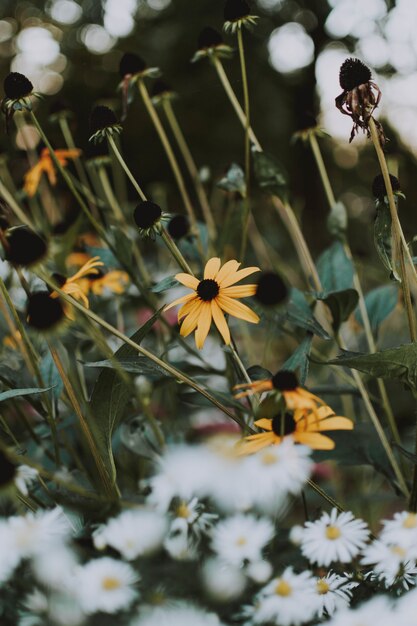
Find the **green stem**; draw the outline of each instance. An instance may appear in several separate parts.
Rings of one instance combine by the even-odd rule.
[[[184,271],[194,276],[194,274],[192,270],[172,238],[167,231],[162,225],[160,230],[161,236],[166,246],[171,253],[173,257],[181,268]]]
[[[110,134],[107,137],[108,142],[111,147],[114,154],[129,179],[137,192],[142,201],[146,201],[146,196],[133,175],[122,156],[115,142],[114,138]]]
[[[244,107],[245,123],[244,127],[245,131],[245,168],[246,190],[244,201],[244,209],[242,219],[242,229],[240,257],[243,261],[245,255],[247,243],[249,221],[250,215],[250,203],[249,199],[250,193],[250,108],[249,93],[246,66],[242,29],[238,28],[237,33],[239,54],[241,69],[244,103]]]

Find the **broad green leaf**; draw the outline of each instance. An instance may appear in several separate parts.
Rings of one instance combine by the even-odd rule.
[[[417,343],[411,343],[369,354],[351,353],[353,352],[343,353],[335,359],[326,362],[326,364],[338,365],[355,369],[374,377],[388,379],[394,379],[403,383],[412,389],[417,390]]]
[[[225,176],[217,183],[217,187],[226,191],[233,192],[238,192],[242,197],[246,197],[246,184],[244,171],[242,169],[238,164],[232,163],[229,168]]]
[[[279,322],[282,321],[288,321],[289,323],[294,325],[327,340],[331,338],[314,316],[303,293],[296,288],[292,288],[289,301],[286,312],[283,314],[277,314],[275,319]]]
[[[109,359],[95,362],[83,363],[83,366],[95,368],[105,368],[117,370],[119,365],[126,372],[144,376],[153,380],[157,380],[166,377],[171,377],[167,372],[152,361],[142,356],[137,355],[134,356],[116,359],[117,363]]]
[[[93,389],[90,401],[90,406],[92,417],[90,426],[108,473],[113,482],[116,478],[116,473],[112,449],[112,436],[123,416],[124,411],[132,395],[130,386],[121,379],[116,370],[105,367],[99,375]],[[149,332],[160,315],[160,309],[130,338],[139,344]],[[113,356],[119,361],[137,355],[137,350],[125,343]]]
[[[386,285],[377,288],[369,292],[365,297],[365,302],[368,315],[373,333],[377,334],[380,325],[390,314],[394,309],[398,301],[398,287],[395,285]],[[355,317],[360,324],[363,325],[362,313],[358,307],[355,314]]]
[[[163,279],[154,285],[151,289],[152,292],[157,293],[161,293],[175,286],[179,286],[179,284],[175,277],[176,276],[168,276]]]
[[[44,393],[50,390],[52,388],[50,387],[46,388],[33,388],[13,389],[0,393],[0,402],[8,400],[13,398],[25,396],[35,394]]]
[[[347,213],[345,205],[339,201],[334,204],[327,218],[327,226],[329,233],[338,239],[343,239],[345,232],[347,228]]]
[[[62,379],[51,356],[50,352],[47,352],[43,358],[40,364],[40,371],[42,376],[43,382],[47,385],[53,389],[51,394],[56,401],[60,396],[63,389],[63,384]]]
[[[384,266],[389,272],[391,276],[395,277],[395,272],[392,263],[392,254],[391,231],[392,221],[389,206],[384,202],[377,202],[377,212],[374,224],[374,242],[378,255]]]
[[[304,384],[308,374],[309,362],[308,358],[310,353],[312,343],[313,335],[312,333],[308,333],[294,352],[285,362],[281,369],[294,371],[298,369],[299,371],[299,381],[302,386]]]
[[[287,181],[281,165],[275,157],[267,153],[258,151],[253,151],[253,160],[255,177],[260,188],[285,200],[287,197]]]
[[[323,290],[325,293],[335,292],[350,289],[352,285],[354,270],[352,262],[347,256],[343,245],[340,241],[336,241],[322,253],[317,261],[317,268]]]
[[[272,373],[267,369],[261,366],[257,365],[248,367],[247,372],[249,376],[253,381],[270,379],[272,377]]]
[[[332,315],[332,327],[336,333],[339,329],[341,324],[346,321],[357,305],[359,298],[357,291],[353,289],[346,289],[341,291],[337,291],[327,294],[326,293],[317,298],[321,300],[328,306]]]

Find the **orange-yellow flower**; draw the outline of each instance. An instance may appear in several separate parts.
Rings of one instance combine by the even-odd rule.
[[[100,273],[96,276],[91,276],[89,279],[89,290],[96,295],[101,295],[105,288],[116,294],[122,294],[128,285],[129,281],[129,277],[126,272],[119,270],[113,270],[104,275]]]
[[[224,340],[225,344],[231,344],[230,332],[224,314],[226,313],[243,320],[253,323],[259,323],[259,316],[245,305],[237,301],[238,298],[251,296],[255,293],[256,285],[252,284],[238,286],[234,284],[260,270],[256,267],[250,267],[239,270],[241,264],[235,260],[230,260],[222,266],[220,258],[213,257],[206,264],[204,271],[204,278],[200,280],[190,274],[182,273],[178,274],[174,277],[183,285],[193,290],[193,293],[183,296],[167,306],[165,310],[177,305],[182,304],[178,312],[178,321],[184,320],[181,325],[180,334],[185,337],[195,330],[195,339],[197,348],[201,349],[207,337],[213,320]]]
[[[335,442],[327,436],[322,434],[322,431],[347,430],[353,430],[353,422],[348,418],[335,415],[334,411],[328,406],[322,406],[315,411],[296,409],[293,414],[288,412],[282,415],[277,415],[271,419],[261,418],[253,423],[265,432],[258,433],[245,437],[238,445],[238,452],[243,455],[254,453],[261,449],[270,445],[278,445],[287,437],[291,437],[296,443],[303,444],[313,449],[322,450],[332,450],[335,446]]]
[[[50,184],[54,186],[57,181],[56,171],[48,148],[44,148],[41,153],[38,163],[27,172],[24,177],[24,189],[29,197],[33,197],[37,191],[43,172],[47,175]],[[82,151],[78,149],[63,149],[61,150],[55,150],[54,153],[60,164],[64,167],[68,164],[68,159],[74,159],[79,157]]]
[[[60,284],[60,289],[65,293],[72,296],[74,299],[82,301],[83,305],[87,308],[89,308],[89,302],[87,297],[88,291],[85,281],[89,282],[88,276],[99,274],[99,267],[101,267],[105,264],[96,256],[87,261],[75,274],[67,278],[56,275],[54,277],[57,283]],[[54,299],[60,295],[54,290],[51,295]]]

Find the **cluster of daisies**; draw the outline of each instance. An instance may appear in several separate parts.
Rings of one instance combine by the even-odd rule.
[[[288,524],[288,512],[294,497],[299,495],[313,469],[310,450],[289,440],[270,450],[243,457],[236,454],[233,437],[215,436],[207,444],[170,446],[156,461],[149,477],[138,485],[138,503],[126,503],[119,512],[107,513],[99,524],[63,506],[4,518],[0,524],[0,582],[3,599],[17,591],[18,626],[45,624],[80,626],[91,624],[90,619],[108,614],[127,626],[243,624],[289,626],[325,622],[332,626],[355,624],[366,626],[376,619],[384,625],[397,618],[401,624],[416,624],[417,597],[417,515],[404,511],[383,522],[378,537],[373,537],[366,523],[349,512],[339,512],[335,507],[300,526]],[[20,595],[22,581],[26,593]]]

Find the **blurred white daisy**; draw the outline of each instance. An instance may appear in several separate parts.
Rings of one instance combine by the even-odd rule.
[[[75,552],[68,546],[65,544],[56,544],[47,550],[43,550],[33,556],[31,564],[33,572],[37,580],[45,586],[57,590],[65,589],[69,585],[78,562]]]
[[[214,601],[224,603],[230,602],[237,599],[244,591],[247,585],[247,579],[241,567],[226,562],[218,558],[209,558],[205,560],[202,569],[202,580],[206,592]]]
[[[383,527],[380,533],[380,538],[383,542],[404,548],[409,554],[410,558],[417,558],[417,514],[405,511],[394,514],[393,520],[382,520]]]
[[[212,534],[211,547],[219,558],[230,564],[239,566],[246,562],[259,561],[262,557],[262,551],[266,545],[270,542],[274,535],[274,527],[269,519],[259,518],[249,514],[237,514],[218,523],[213,529]]]
[[[301,543],[301,550],[304,556],[312,563],[324,566],[328,566],[333,562],[349,563],[365,546],[370,533],[365,522],[360,519],[355,519],[351,512],[344,512],[340,513],[334,508],[329,515],[326,511],[316,522],[305,522]]]
[[[396,583],[401,583],[405,590],[417,583],[416,575],[417,571],[415,560],[409,558],[409,553],[405,548],[397,545],[388,545],[384,542],[380,540],[375,540],[363,550],[363,556],[360,562],[364,565],[372,565],[373,575],[377,578],[383,581],[386,586],[390,587]]]
[[[17,488],[23,495],[27,496],[29,492],[28,489],[37,478],[39,474],[37,470],[27,465],[19,465],[16,470],[16,475],[14,479],[14,482]]]
[[[198,553],[197,549],[203,534],[207,533],[216,519],[218,519],[218,515],[206,512],[204,504],[199,501],[198,498],[193,498],[189,501],[179,500],[174,503],[172,512],[174,516],[170,524],[168,533],[164,541],[164,546],[171,556],[178,560],[191,560],[197,557]]]
[[[396,602],[394,607],[395,609],[393,619],[393,623],[403,626],[403,625],[410,626],[417,626],[417,589],[414,589],[409,592],[402,595]]]
[[[75,573],[73,584],[73,590],[76,598],[81,608],[87,615],[100,611],[113,614],[121,610],[128,609],[138,596],[138,592],[134,587],[140,578],[137,572],[127,563],[107,557],[92,560],[84,565],[78,567]]]
[[[354,609],[344,609],[337,611],[331,620],[326,622],[326,626],[375,626],[376,623],[379,626],[391,626],[396,623],[395,616],[391,602],[386,596],[377,596],[371,600],[362,604],[358,607]],[[401,622],[401,626],[410,626],[409,621]]]
[[[289,566],[279,578],[275,578],[256,595],[254,604],[251,614],[251,621],[256,624],[263,623],[273,623],[282,626],[297,626],[310,621],[318,611],[320,607],[320,602],[315,589],[316,582],[311,573],[307,571],[296,575]]]
[[[271,563],[264,560],[257,561],[251,562],[246,566],[245,571],[246,575],[255,582],[259,584],[265,584],[267,580],[271,578],[273,572]]]
[[[190,604],[181,604],[181,605],[165,608],[158,608],[149,610],[143,610],[141,615],[131,623],[131,626],[221,626],[221,622],[216,614],[207,612],[200,608]]]
[[[136,509],[124,511],[119,515],[111,520],[105,525],[98,528],[93,534],[93,538],[94,544],[97,549],[102,549],[109,545],[116,550],[127,560],[134,560],[140,556],[148,555],[157,551],[161,546],[168,527],[167,519],[164,515],[156,511],[144,509]]]
[[[331,616],[338,610],[349,606],[352,596],[352,589],[358,586],[358,583],[352,581],[348,578],[337,574],[333,572],[329,572],[325,576],[321,577],[316,580],[316,592],[319,598],[320,603],[320,607],[317,614],[321,618],[326,615]]]
[[[55,507],[54,509],[35,513],[30,512],[23,516],[13,516],[8,519],[8,524],[11,531],[11,543],[15,551],[22,558],[30,557],[52,549],[57,545],[68,540],[72,533],[72,526],[68,518],[61,507]]]
[[[6,581],[11,576],[21,559],[21,553],[15,549],[13,542],[13,533],[7,521],[0,521],[0,584]]]

